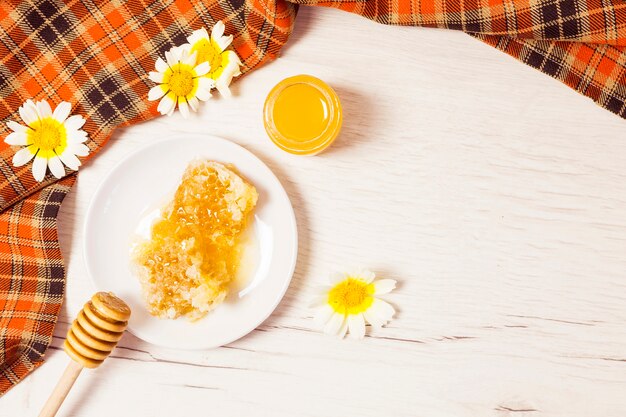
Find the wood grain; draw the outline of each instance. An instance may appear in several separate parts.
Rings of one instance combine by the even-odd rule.
[[[190,352],[155,348],[127,334],[111,358],[96,372],[84,372],[58,416],[142,415],[156,417],[188,415],[263,416],[506,416],[623,417],[626,411],[626,149],[624,121],[544,75],[460,33],[430,29],[385,27],[339,11],[302,7],[295,33],[280,59],[237,82],[233,100],[214,99],[188,122],[175,115],[117,131],[106,151],[83,168],[76,187],[63,206],[59,221],[63,249],[68,265],[67,299],[46,363],[0,401],[0,417],[35,415],[68,361],[60,347],[69,322],[93,291],[82,260],[82,223],[91,194],[108,170],[129,152],[159,137],[189,132],[205,132],[232,140],[255,152],[275,171],[290,195],[296,211],[301,243],[297,270],[290,289],[276,312],[252,334],[230,345],[210,351]],[[300,73],[316,75],[335,87],[345,107],[345,127],[336,145],[318,157],[293,157],[271,145],[262,128],[261,109],[266,94],[281,78]],[[314,287],[331,272],[354,264],[398,280],[399,288],[387,298],[400,312],[392,324],[361,341],[339,340],[317,333],[307,306]]]
[[[75,382],[83,369],[82,365],[72,359],[69,363],[44,406],[39,414],[39,417],[55,417],[63,402],[69,393]]]

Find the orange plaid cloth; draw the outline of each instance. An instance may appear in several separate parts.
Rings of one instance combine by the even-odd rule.
[[[346,0],[326,1],[304,0],[175,0],[159,1],[139,0],[128,2],[109,0],[32,0],[12,3],[0,2],[0,122],[0,139],[9,133],[5,121],[18,120],[17,109],[28,99],[47,99],[54,107],[61,101],[71,101],[73,114],[82,114],[87,120],[84,129],[90,134],[88,144],[92,156],[104,145],[114,129],[157,116],[156,103],[147,102],[148,89],[153,85],[146,78],[156,59],[172,46],[183,43],[192,30],[224,20],[228,33],[236,35],[233,45],[243,62],[243,72],[248,71],[276,57],[289,36],[300,4],[333,7],[359,14],[385,24],[415,25],[462,30],[561,81],[618,115],[626,118],[626,2],[612,3],[607,0]],[[58,181],[49,175],[41,184],[33,180],[30,164],[16,169],[11,162],[15,149],[0,141],[0,395],[40,364],[50,342],[64,293],[64,270],[56,232],[56,217],[60,204],[74,182],[75,174]]]

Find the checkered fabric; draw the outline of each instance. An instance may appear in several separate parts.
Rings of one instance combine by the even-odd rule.
[[[58,182],[47,187],[14,204],[0,213],[0,361],[2,365],[0,377],[0,392],[4,392],[40,363],[44,353],[50,343],[52,334],[63,299],[64,287],[64,268],[57,236],[56,217],[61,203],[75,181],[75,175],[71,175]]]
[[[89,134],[90,158],[104,145],[115,128],[155,117],[157,102],[147,102],[148,89],[153,85],[146,78],[156,59],[172,46],[182,43],[190,32],[202,26],[212,27],[217,20],[225,21],[226,33],[235,35],[233,46],[243,61],[244,73],[276,57],[291,32],[299,5],[304,4],[331,7],[359,14],[385,24],[414,25],[462,30],[561,81],[618,115],[626,118],[626,55],[626,2],[606,0],[345,0],[327,1],[305,0],[135,0],[127,2],[119,0],[31,0],[0,3],[0,139],[9,134],[5,121],[18,120],[17,109],[28,99],[47,99],[54,107],[61,101],[71,101],[73,113],[83,115],[87,120],[84,128]],[[41,184],[33,180],[30,164],[19,168],[12,167],[11,160],[16,150],[0,142],[0,396],[40,364],[50,341],[64,293],[64,270],[56,232],[56,216],[61,202],[73,184],[75,176],[70,175],[59,181],[49,175]]]
[[[384,24],[421,26],[460,30],[473,36],[558,80],[595,101],[599,105],[626,119],[626,1],[622,0],[370,0],[340,1],[291,0],[296,3],[317,5],[337,8],[358,14]]]
[[[62,100],[73,104],[72,113],[82,115],[88,120],[83,128],[91,137],[87,143],[93,156],[107,141],[115,127],[139,122],[156,116],[156,102],[147,102],[147,92],[152,85],[146,74],[153,69],[155,60],[171,47],[183,43],[192,30],[203,26],[212,27],[219,19],[226,23],[226,33],[237,34],[233,46],[242,59],[244,72],[276,57],[291,31],[297,7],[283,2],[233,0],[229,2],[176,0],[164,1],[89,1],[35,0],[10,4],[0,1],[0,139],[9,133],[6,120],[20,121],[17,110],[27,99],[47,99],[54,108]],[[13,167],[11,161],[16,149],[0,142],[0,396],[42,362],[43,354],[50,343],[64,293],[64,269],[56,233],[56,215],[60,204],[74,181],[73,175],[57,182],[50,175],[40,184],[33,179],[30,164],[19,168]]]

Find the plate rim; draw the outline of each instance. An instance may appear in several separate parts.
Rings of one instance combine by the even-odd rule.
[[[291,263],[288,268],[289,272],[280,289],[276,294],[275,301],[267,311],[244,330],[234,339],[219,344],[209,343],[199,346],[193,346],[177,343],[166,343],[158,342],[128,327],[127,331],[144,342],[161,347],[183,350],[209,350],[230,344],[246,336],[262,324],[272,315],[283,299],[291,283],[297,264],[299,245],[299,236],[296,217],[292,202],[282,183],[270,167],[254,153],[236,142],[214,135],[206,135],[198,133],[179,133],[164,139],[159,139],[139,147],[126,155],[109,169],[95,188],[90,198],[81,229],[83,234],[82,255],[88,278],[95,291],[107,291],[100,288],[95,279],[90,265],[87,247],[88,241],[89,220],[93,217],[97,198],[102,192],[110,177],[124,164],[130,159],[150,148],[170,142],[176,142],[188,140],[197,140],[206,141],[206,143],[217,142],[242,152],[255,160],[265,167],[287,202],[290,228],[292,229],[294,242],[291,248]]]

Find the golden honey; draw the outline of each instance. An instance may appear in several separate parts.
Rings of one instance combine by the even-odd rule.
[[[164,207],[159,218],[152,226],[150,239],[139,243],[133,249],[133,259],[136,264],[143,291],[150,313],[161,318],[176,318],[182,316],[195,320],[204,316],[226,298],[231,281],[235,280],[242,252],[241,239],[258,199],[257,190],[232,169],[216,162],[202,160],[193,162],[188,166],[171,202]]]
[[[270,91],[264,105],[264,125],[267,133],[273,142],[280,148],[290,153],[300,155],[314,155],[326,149],[336,138],[340,130],[342,122],[342,109],[337,95],[333,89],[320,79],[307,75],[299,75],[282,80]]]

